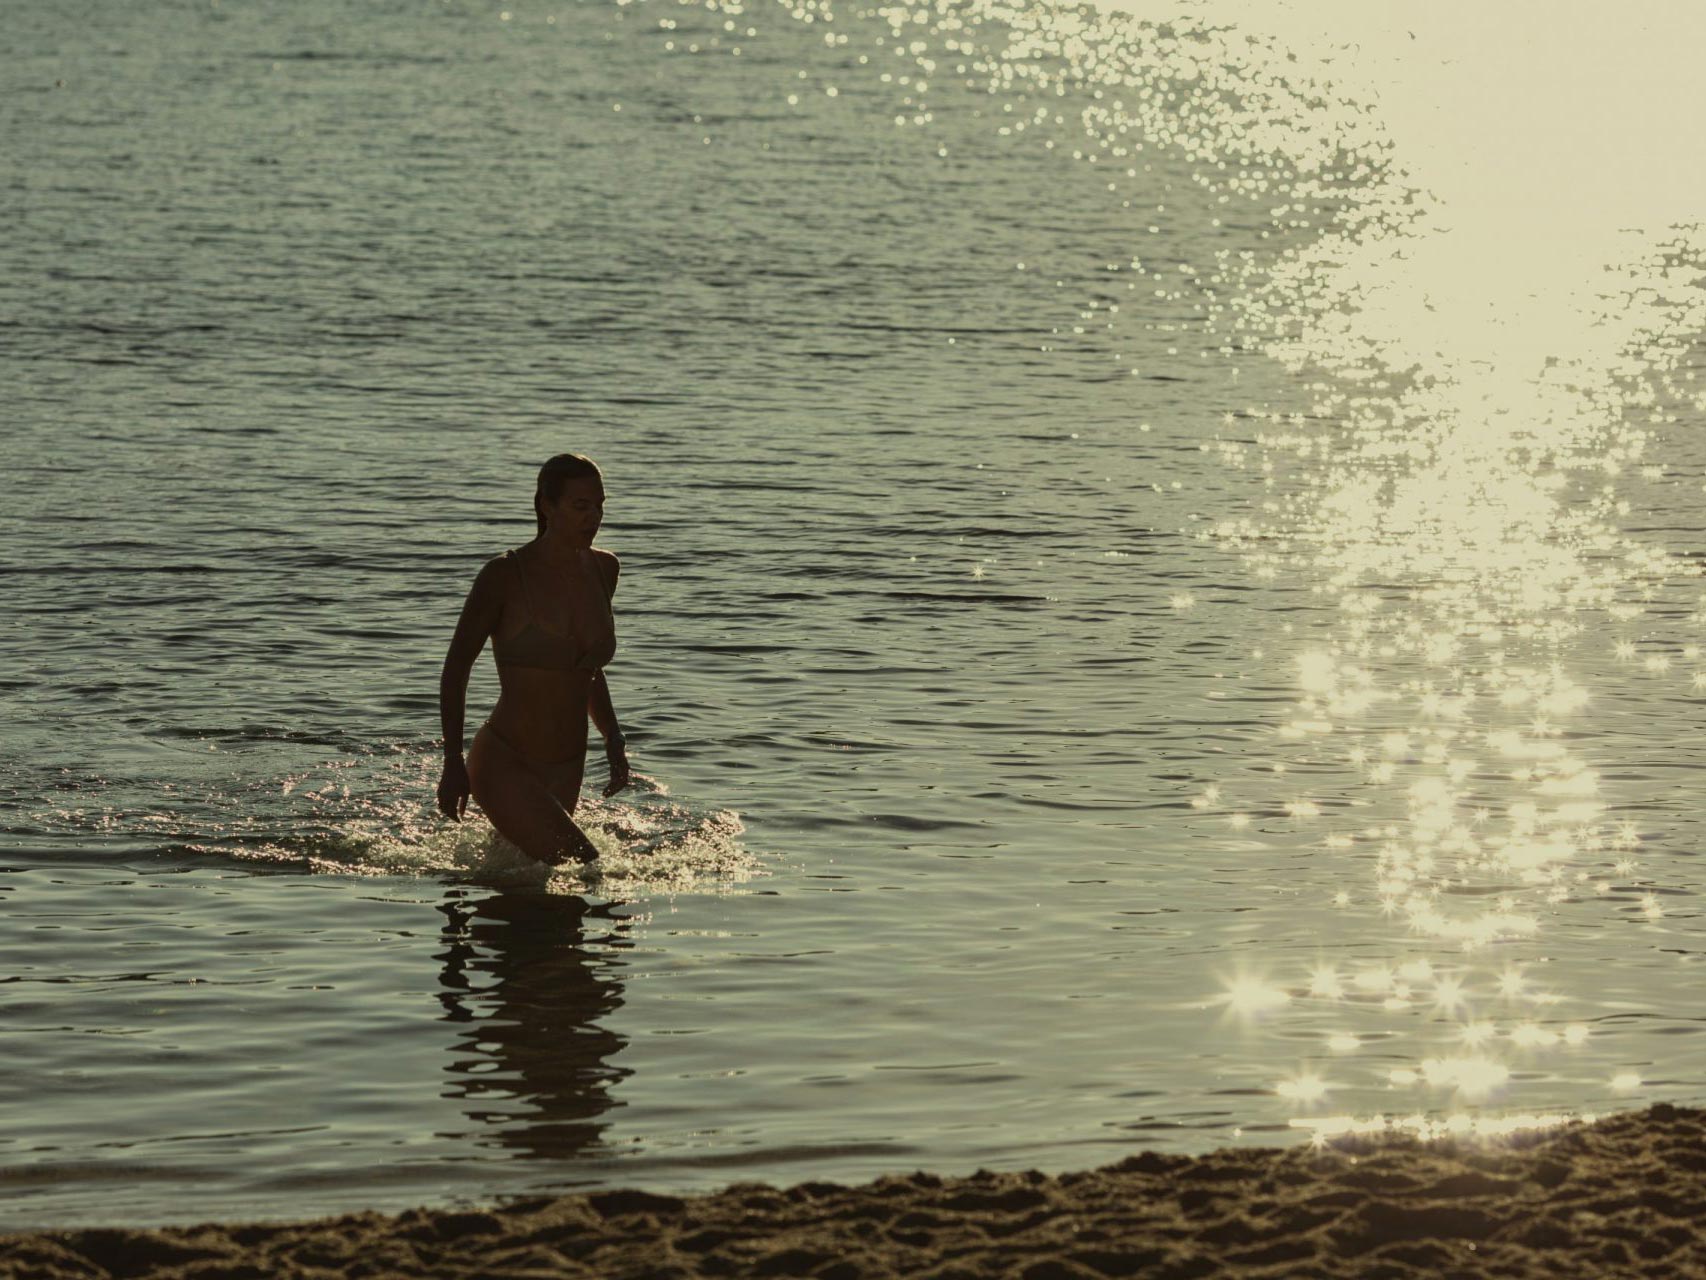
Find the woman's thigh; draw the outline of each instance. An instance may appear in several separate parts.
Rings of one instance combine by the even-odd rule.
[[[498,832],[529,856],[546,863],[560,863],[565,857],[585,859],[596,853],[569,814],[578,796],[581,769],[578,761],[540,768],[526,761],[484,727],[476,735],[467,760],[474,798]]]

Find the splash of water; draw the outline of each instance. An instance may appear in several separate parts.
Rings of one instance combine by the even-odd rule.
[[[453,824],[439,821],[423,804],[433,763],[412,756],[397,766],[408,781],[379,788],[383,798],[352,798],[346,785],[331,782],[303,792],[311,800],[332,805],[326,827],[336,833],[333,840],[318,840],[307,853],[315,870],[354,874],[449,873],[504,887],[535,887],[555,893],[591,894],[616,902],[688,892],[725,892],[767,873],[766,865],[740,842],[744,827],[733,811],[700,812],[669,800],[667,788],[651,779],[636,776],[634,788],[620,799],[584,801],[575,817],[601,855],[596,865],[548,868],[531,859],[477,818]],[[289,845],[263,842],[246,849],[245,856],[263,859],[303,855]]]
[[[299,768],[280,778],[241,774],[163,783],[151,777],[142,796],[105,778],[67,779],[65,804],[32,814],[32,829],[53,836],[168,849],[192,856],[230,858],[252,865],[336,875],[445,875],[502,888],[594,895],[614,902],[688,893],[726,892],[768,873],[768,865],[740,840],[745,829],[734,811],[700,811],[669,799],[667,788],[645,777],[619,799],[586,801],[576,816],[601,855],[594,867],[546,869],[502,838],[476,812],[460,824],[442,821],[430,807],[438,761],[403,743],[391,749],[369,750]],[[75,802],[92,794],[103,801],[91,809]]]

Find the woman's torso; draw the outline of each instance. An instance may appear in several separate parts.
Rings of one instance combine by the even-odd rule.
[[[503,557],[507,590],[491,643],[500,678],[501,694],[490,718],[493,728],[514,748],[530,758],[551,762],[584,753],[587,739],[587,700],[592,677],[614,654],[615,634],[609,593],[614,574],[614,558],[594,549],[581,550],[568,562],[547,562],[533,543]]]

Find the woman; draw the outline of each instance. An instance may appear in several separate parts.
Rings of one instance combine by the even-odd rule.
[[[572,819],[582,780],[589,716],[604,737],[611,779],[603,794],[609,797],[630,784],[629,764],[602,669],[614,654],[615,638],[610,602],[620,570],[616,556],[591,545],[602,518],[604,495],[601,473],[587,457],[563,453],[548,460],[539,473],[534,503],[538,533],[531,543],[487,562],[478,574],[459,618],[441,674],[440,698],[446,760],[437,793],[440,811],[459,821],[471,793],[497,830],[529,856],[546,864],[595,860],[598,851]],[[463,758],[464,707],[468,674],[489,636],[500,679],[499,701]]]

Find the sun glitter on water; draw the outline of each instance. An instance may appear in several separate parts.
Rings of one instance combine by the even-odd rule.
[[[1209,452],[1261,485],[1263,501],[1208,535],[1243,555],[1254,582],[1308,583],[1335,621],[1297,645],[1295,704],[1274,738],[1308,765],[1310,785],[1277,795],[1238,775],[1197,779],[1188,807],[1244,833],[1265,815],[1310,832],[1360,886],[1331,895],[1339,932],[1383,938],[1382,962],[1228,979],[1219,1003],[1253,1027],[1329,1007],[1417,1042],[1410,1064],[1365,1073],[1362,1083],[1488,1100],[1511,1088],[1516,1057],[1568,1053],[1586,1042],[1585,1025],[1551,1017],[1561,1000],[1493,952],[1531,953],[1554,915],[1571,904],[1616,895],[1641,873],[1640,835],[1608,826],[1604,766],[1577,747],[1591,721],[1591,692],[1564,659],[1572,643],[1638,624],[1659,583],[1678,570],[1663,552],[1622,534],[1621,478],[1659,474],[1641,459],[1654,429],[1676,421],[1664,402],[1706,404],[1676,361],[1682,338],[1706,328],[1706,295],[1691,286],[1700,253],[1670,228],[1706,212],[1706,169],[1679,165],[1706,100],[1692,57],[1706,20],[1667,9],[1663,33],[1576,0],[1538,29],[1525,13],[1454,1],[1393,6],[1241,0],[1085,7],[975,0],[951,9],[902,2],[879,10],[894,40],[884,64],[908,67],[897,128],[931,126],[931,80],[952,75],[988,89],[1003,136],[1055,148],[1065,121],[1052,103],[1092,85],[1072,155],[1107,174],[1110,196],[1133,212],[1131,261],[1108,264],[1130,293],[1195,316],[1192,325],[1165,325],[1174,357],[1188,332],[1206,357],[1259,349],[1294,373],[1312,401],[1307,411],[1257,402],[1226,411]],[[1196,262],[1145,260],[1166,208],[1152,199],[1150,156],[1167,148],[1215,207],[1212,226],[1249,225],[1245,247],[1217,238]],[[1616,631],[1605,642],[1617,659],[1699,695],[1706,677]],[[1325,1078],[1308,1062],[1277,1093],[1300,1102]],[[827,0],[786,3],[800,21],[830,23]],[[1499,1120],[1453,1116],[1440,1131],[1497,1131]],[[1659,922],[1664,907],[1650,890],[1637,900],[1642,919]],[[1339,1029],[1329,1049],[1353,1055],[1364,1041]],[[1182,614],[1199,608],[1191,592],[1173,592],[1167,606]],[[1116,338],[1128,315],[1090,310]],[[1283,785],[1286,758],[1262,766]]]

